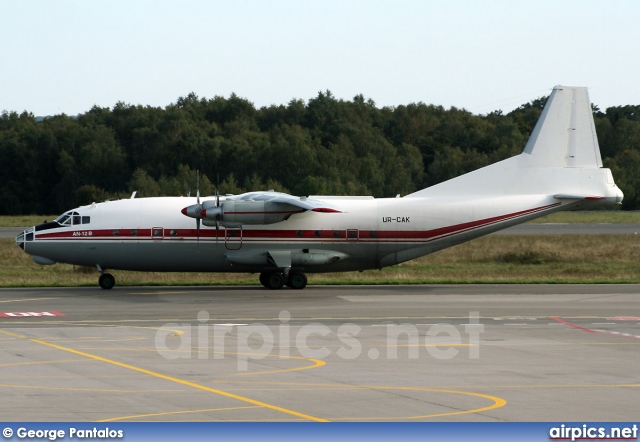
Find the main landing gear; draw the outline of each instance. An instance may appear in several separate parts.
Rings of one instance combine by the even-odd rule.
[[[278,270],[271,271],[266,271],[261,273],[259,278],[262,285],[267,288],[273,290],[281,289],[285,285],[293,289],[300,290],[305,288],[307,284],[307,277],[303,272],[295,271],[290,271],[286,277],[285,272]]]

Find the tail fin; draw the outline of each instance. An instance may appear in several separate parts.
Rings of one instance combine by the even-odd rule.
[[[496,197],[509,195],[544,194],[574,200],[590,198],[619,204],[622,199],[622,192],[616,187],[609,169],[603,169],[587,88],[556,86],[552,92],[526,146],[521,154],[490,165],[406,196],[423,198],[479,196]]]
[[[523,153],[531,156],[531,167],[603,167],[587,88],[555,86],[525,148]]]

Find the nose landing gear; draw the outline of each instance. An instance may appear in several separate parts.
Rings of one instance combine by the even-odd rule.
[[[115,278],[112,274],[107,273],[102,269],[100,265],[96,265],[97,268],[101,275],[100,274],[99,281],[99,285],[101,288],[106,290],[111,289],[115,286]]]
[[[99,278],[99,284],[102,289],[110,289],[114,287],[115,285],[115,277],[112,275],[108,273],[103,273]]]

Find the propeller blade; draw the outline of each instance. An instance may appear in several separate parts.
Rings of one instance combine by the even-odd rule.
[[[200,190],[199,185],[200,179],[199,170],[197,170],[197,204],[200,204]]]
[[[200,226],[201,222],[200,218],[198,218],[196,219],[197,227],[197,251],[199,254],[199,246],[200,230]]]

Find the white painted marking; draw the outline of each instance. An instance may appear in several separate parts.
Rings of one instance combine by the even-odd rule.
[[[47,317],[58,316],[66,316],[62,313],[54,311],[49,312],[0,312],[0,318],[4,318],[9,317],[13,318],[22,317],[41,317],[45,316]]]
[[[620,317],[610,317],[606,318],[607,320],[624,321],[635,321],[640,320],[640,317],[631,316],[627,317],[623,316],[618,316]]]

